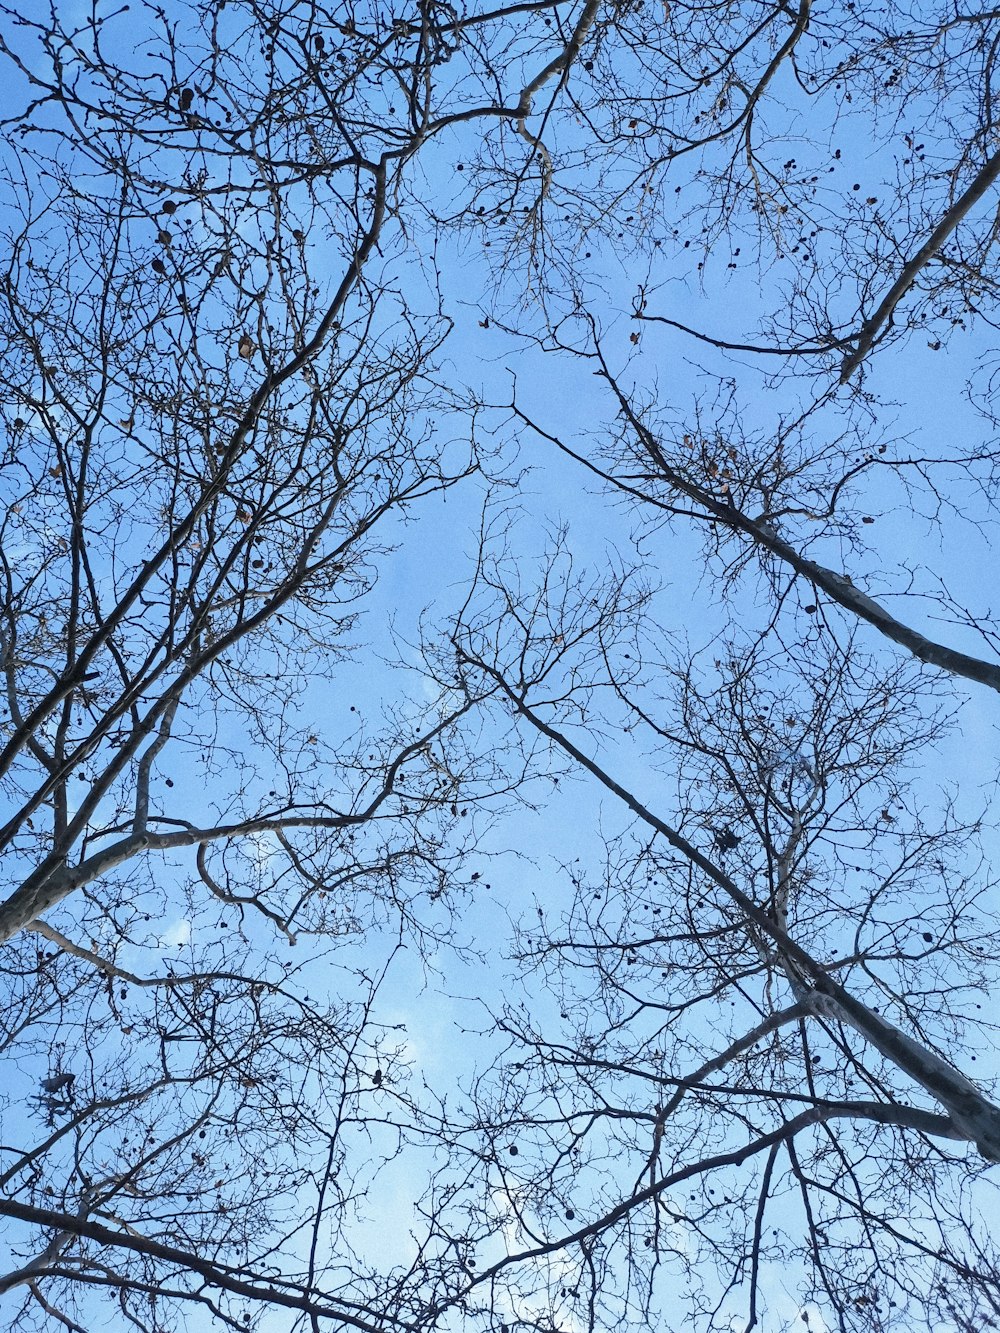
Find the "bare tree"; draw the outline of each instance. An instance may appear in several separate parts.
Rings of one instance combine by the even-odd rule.
[[[593,590],[555,630],[539,616],[522,642],[502,578],[483,576],[496,593],[457,632],[462,679],[491,678],[518,717],[618,800],[627,818],[601,865],[565,865],[574,896],[566,913],[543,906],[524,927],[517,956],[559,998],[563,1023],[557,1036],[514,1004],[492,1016],[510,1041],[493,1084],[481,1085],[492,1150],[500,1157],[499,1134],[517,1139],[518,1155],[503,1174],[524,1247],[489,1270],[493,1280],[517,1267],[511,1283],[554,1318],[589,1309],[594,1322],[648,1317],[673,1266],[683,1261],[692,1309],[721,1324],[742,1308],[749,1328],[762,1316],[761,1273],[793,1260],[812,1274],[802,1295],[852,1329],[915,1322],[928,1308],[936,1282],[960,1280],[995,1302],[995,1270],[986,1254],[966,1262],[964,1232],[977,1220],[960,1199],[998,1155],[1000,1107],[959,1070],[991,983],[990,874],[968,860],[977,832],[946,810],[928,826],[924,795],[901,772],[916,750],[940,734],[932,681],[904,663],[891,673],[847,643],[832,655],[815,635],[794,648],[771,631],[747,646],[715,645],[724,657],[672,662],[647,618],[636,635],[635,606],[614,618],[621,597]],[[614,776],[617,765],[634,766],[643,754],[656,794],[641,794]],[[604,673],[580,668],[581,631],[599,634]]]
[[[272,1306],[368,1328],[389,1278],[361,1294],[336,1241],[377,1166],[401,1150],[393,1119],[413,1125],[394,1038],[371,1017],[380,972],[404,939],[437,948],[449,934],[449,877],[469,839],[477,798],[494,789],[489,762],[464,751],[452,712],[404,694],[379,721],[371,688],[358,686],[360,614],[407,522],[483,465],[473,421],[433,367],[448,326],[431,281],[421,311],[391,278],[388,219],[401,165],[427,133],[419,85],[402,139],[387,125],[373,157],[333,141],[305,104],[325,95],[317,76],[321,38],[293,23],[281,55],[299,64],[258,85],[267,57],[246,58],[265,20],[249,11],[232,30],[212,5],[182,33],[153,9],[136,41],[165,39],[159,71],[112,62],[129,20],[121,13],[66,32],[55,22],[21,26],[50,60],[50,79],[8,47],[8,69],[22,68],[28,98],[5,174],[3,607],[5,851],[5,1044],[31,1079],[6,1094],[32,1113],[7,1120],[3,1212],[29,1229],[9,1233],[23,1254],[2,1285],[25,1296],[17,1321],[78,1327],[80,1293],[105,1292],[136,1327],[174,1327],[178,1299],[238,1328]],[[343,1136],[375,1098],[383,1125],[360,1162],[345,1167]]]
[[[182,1316],[240,1329],[268,1316],[299,1328],[574,1327],[648,1321],[678,1299],[701,1326],[761,1325],[778,1274],[787,1272],[801,1318],[847,1329],[986,1326],[1000,1305],[996,1259],[979,1223],[1000,1149],[1000,1110],[990,1080],[970,1076],[991,1029],[982,998],[996,982],[988,828],[926,777],[957,707],[948,685],[1000,686],[997,631],[964,594],[880,550],[872,529],[894,505],[950,533],[987,532],[994,518],[996,443],[958,431],[930,442],[885,428],[894,352],[927,357],[995,319],[995,13],[885,6],[539,0],[498,6],[205,2],[3,16],[2,544],[4,1045],[20,1072],[7,1089],[0,1208],[17,1254],[0,1283],[20,1327],[87,1328],[102,1297],[126,1327],[173,1330]],[[539,847],[577,809],[566,775],[602,792],[620,825],[563,868],[564,908],[541,902],[510,945],[525,1000],[482,1008],[480,1065],[464,1089],[433,1089],[407,1073],[404,1035],[383,1020],[379,997],[407,948],[456,951],[456,908],[480,892],[462,866],[498,810],[534,806]],[[576,577],[572,522],[540,576],[514,514],[533,505],[512,442],[623,508],[610,574]],[[487,498],[460,611],[426,619],[419,679],[398,687],[381,663],[420,631],[403,615],[394,649],[378,578],[407,561],[423,603],[435,599],[445,499],[465,523]],[[466,302],[484,341],[517,357],[514,397],[493,405],[446,346]],[[365,1199],[388,1169],[405,1170],[416,1205],[393,1257],[365,1246]],[[563,423],[537,390],[554,374],[598,390],[607,420]],[[704,619],[694,625],[657,585],[694,549]],[[994,416],[988,353],[973,392]],[[695,380],[650,369],[701,357]]]

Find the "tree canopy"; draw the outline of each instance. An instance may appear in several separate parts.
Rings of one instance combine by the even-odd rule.
[[[539,1333],[641,1328],[972,1332],[1000,1325],[1000,1269],[989,1226],[1000,1156],[1000,1103],[991,997],[999,981],[992,812],[1000,634],[992,614],[997,477],[1000,138],[993,124],[1000,13],[943,2],[531,0],[520,3],[97,0],[34,10],[1,5],[0,576],[3,1113],[0,1215],[11,1252],[0,1293],[15,1328]]]

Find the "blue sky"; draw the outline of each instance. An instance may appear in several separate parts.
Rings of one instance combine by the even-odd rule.
[[[411,252],[391,233],[379,263],[422,309],[433,311],[439,273],[443,314],[455,326],[440,355],[443,376],[485,402],[477,427],[500,451],[491,465],[499,477],[520,476],[516,490],[477,477],[425,504],[415,521],[392,530],[397,549],[380,558],[379,587],[367,601],[358,633],[370,647],[304,692],[295,722],[334,742],[377,727],[386,708],[409,720],[433,703],[435,690],[416,644],[445,626],[466,595],[483,512],[508,513],[511,547],[525,588],[536,580],[559,533],[578,573],[597,579],[622,562],[661,588],[650,607],[665,631],[661,647],[667,662],[689,650],[709,660],[725,626],[749,636],[764,614],[764,583],[749,576],[723,601],[694,525],[680,522],[636,536],[637,517],[605,496],[580,467],[512,419],[507,409],[515,375],[519,408],[589,458],[616,404],[589,360],[543,351],[531,338],[543,329],[530,268],[499,271],[476,228],[444,238],[430,261],[425,246],[430,229],[416,221],[410,234]],[[399,1042],[400,1082],[404,1064],[414,1087],[467,1106],[466,1086],[494,1061],[500,1042],[488,1014],[525,998],[552,1040],[560,1029],[563,997],[511,957],[511,922],[560,921],[574,901],[569,868],[579,861],[587,878],[610,877],[603,847],[630,822],[617,802],[580,775],[553,784],[541,776],[528,791],[538,809],[509,809],[450,873],[459,951],[443,946],[422,959],[413,945],[395,955],[372,1010],[389,1046]],[[648,246],[632,250],[592,236],[577,243],[581,291],[599,323],[609,363],[630,393],[649,402],[665,435],[689,431],[700,399],[705,433],[711,433],[713,405],[736,383],[736,405],[722,423],[766,449],[768,441],[820,391],[814,378],[768,379],[775,361],[743,353],[723,354],[666,326],[632,319],[639,288],[647,292],[648,310],[735,342],[755,342],[761,319],[785,298],[782,274],[798,262],[788,258],[759,274],[741,237],[703,237],[686,210],[706,201],[706,190],[682,163],[661,195]],[[907,590],[933,591],[938,576],[975,616],[989,609],[994,594],[988,535],[974,521],[990,517],[989,502],[953,467],[947,474],[945,522],[940,530],[915,513],[892,475],[869,480],[857,513],[875,513],[855,547],[828,534],[810,552],[947,641],[974,653],[983,648],[975,633],[932,620],[934,607]],[[860,401],[846,388],[809,422],[806,439],[828,441],[875,415],[880,428],[865,445],[886,444],[891,453],[960,451],[991,431],[964,397],[964,385],[991,344],[988,336],[958,332],[937,352],[934,330],[873,358],[864,386],[890,405]],[[798,109],[772,111],[770,156],[823,172],[821,206],[858,208],[859,231],[870,225],[863,210],[899,172],[911,124],[900,121],[887,147],[872,151],[870,119],[855,109],[832,131],[818,126],[825,104],[818,102],[815,123]],[[967,818],[989,805],[995,780],[997,704],[988,691],[962,688],[956,729],[922,757],[912,802],[931,811],[947,785]],[[380,1174],[355,1227],[359,1250],[381,1261],[407,1257],[413,1202],[426,1180],[427,1158],[418,1152]],[[665,818],[686,800],[648,748],[617,728],[623,714],[612,710],[606,729],[582,733],[581,744]],[[136,967],[195,948],[221,949],[214,911],[194,920],[173,880],[177,862],[160,871],[148,946],[127,955]],[[412,172],[413,186],[441,208],[469,197],[475,134],[464,126],[454,138],[431,147]],[[315,994],[355,998],[351,969],[373,977],[394,947],[394,925],[383,922],[352,944],[342,972],[331,973],[325,957],[303,965],[298,983]],[[195,763],[175,755],[163,764],[185,809],[201,809],[218,794],[197,785]],[[302,956],[258,921],[246,931],[272,967]],[[786,1269],[767,1269],[777,1329],[792,1325],[801,1308],[783,1289]],[[367,1050],[348,1063],[363,1105],[391,1105],[391,1097],[366,1086],[375,1054]],[[475,743],[486,752],[511,738],[499,713],[472,727]],[[319,227],[304,240],[322,280],[339,274]],[[20,1063],[17,1096],[24,1102],[42,1066],[37,1050]],[[432,423],[441,434],[460,443],[470,426],[457,410]],[[865,627],[858,638],[888,665],[896,654]],[[551,132],[569,156],[579,147],[568,121]],[[218,735],[222,744],[243,745],[237,722],[228,718]],[[106,1059],[129,1059],[128,1042],[109,1035]],[[667,1284],[666,1317],[680,1318],[679,1294]],[[843,276],[818,242],[833,287]],[[561,315],[572,302],[559,290],[548,308]],[[594,1186],[584,1179],[577,1206],[583,1214]],[[852,288],[846,276],[836,302],[849,308]],[[983,1050],[977,1065],[994,1069],[993,1052]],[[809,1328],[822,1329],[822,1314],[812,1307]],[[934,113],[917,101],[911,119]],[[630,1161],[602,1178],[628,1175]]]

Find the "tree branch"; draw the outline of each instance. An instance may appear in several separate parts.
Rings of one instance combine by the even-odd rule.
[[[984,1158],[1000,1163],[1000,1108],[988,1101],[968,1079],[936,1053],[912,1039],[849,994],[809,953],[802,949],[770,915],[743,892],[730,877],[672,827],[662,820],[558,730],[548,724],[508,685],[500,672],[464,650],[456,641],[456,650],[463,661],[489,675],[521,716],[580,765],[694,865],[698,867],[739,906],[745,917],[775,942],[782,955],[803,978],[805,984],[797,987],[797,998],[809,1006],[817,1017],[832,1018],[853,1028],[894,1064],[945,1106],[960,1137],[973,1141]]]

